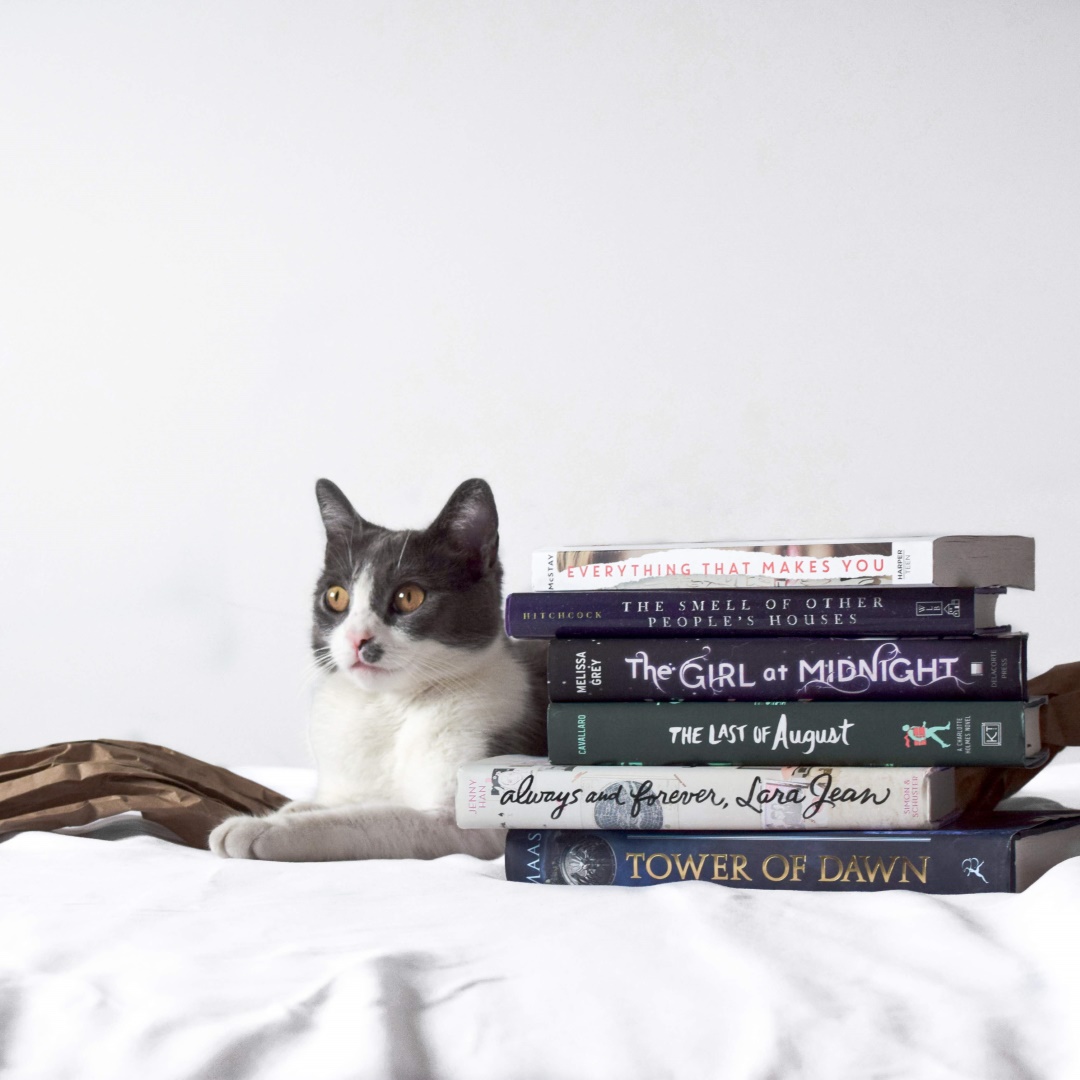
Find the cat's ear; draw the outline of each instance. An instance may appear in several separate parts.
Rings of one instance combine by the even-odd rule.
[[[470,479],[460,484],[431,526],[430,531],[438,535],[463,552],[480,573],[486,573],[496,565],[498,558],[498,517],[491,487],[483,479]]]
[[[328,538],[351,534],[358,527],[362,527],[366,524],[340,489],[328,479],[323,478],[316,482],[316,495],[320,512]]]

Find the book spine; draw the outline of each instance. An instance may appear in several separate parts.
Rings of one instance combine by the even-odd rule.
[[[692,588],[713,585],[732,587],[873,584],[934,584],[934,538],[914,538],[815,543],[778,541],[767,544],[658,544],[619,549],[575,548],[534,552],[532,562],[532,587],[539,591],[567,591],[646,586],[662,582],[664,587]]]
[[[789,636],[972,636],[978,629],[975,614],[976,592],[971,588],[904,588],[857,589],[729,589],[644,591],[620,590],[576,593],[572,596],[545,592],[513,593],[507,597],[505,615],[507,634],[520,638],[586,637]],[[993,602],[994,596],[982,596],[980,600]]]
[[[813,766],[778,768],[703,767],[674,768],[562,767],[549,764],[501,766],[488,761],[464,765],[459,771],[456,807],[457,824],[463,828],[621,828],[659,830],[700,829],[831,829],[930,828],[954,809],[956,792],[954,770],[926,768],[825,768]]]
[[[547,648],[548,696],[553,701],[627,701],[726,700],[749,701],[806,698],[814,700],[1020,700],[1026,698],[1026,636],[1013,635],[996,637],[918,639],[800,638],[795,637],[624,639],[553,639]]]
[[[787,765],[805,763],[826,766],[875,765],[954,765],[1001,766],[1025,764],[1027,757],[1027,702],[801,702],[772,703],[716,702],[656,703],[626,702],[553,703],[548,706],[548,753],[553,765]]]
[[[506,880],[545,884],[645,886],[689,880],[706,881],[737,888],[818,891],[877,891],[901,889],[942,894],[1015,891],[1013,843],[1011,835],[991,830],[872,833],[677,833],[514,829],[508,832],[505,861]]]

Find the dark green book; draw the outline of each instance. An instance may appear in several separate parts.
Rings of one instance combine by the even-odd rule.
[[[1039,701],[758,702],[597,702],[551,703],[548,708],[548,741],[550,761],[559,765],[600,764],[675,765],[704,764],[765,765],[943,765],[1010,766],[1034,764],[1042,751],[1039,720]]]

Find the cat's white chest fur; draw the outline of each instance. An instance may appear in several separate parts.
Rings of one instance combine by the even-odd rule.
[[[340,670],[327,675],[316,689],[312,705],[310,739],[318,770],[317,802],[325,806],[377,803],[401,804],[421,810],[445,810],[452,805],[458,766],[486,755],[490,737],[526,708],[528,688],[522,666],[514,660],[505,641],[497,640],[481,650],[457,652],[455,673],[419,691],[364,689]]]

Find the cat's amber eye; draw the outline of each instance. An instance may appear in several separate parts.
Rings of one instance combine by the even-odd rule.
[[[348,608],[349,602],[349,594],[347,590],[339,586],[332,586],[325,592],[325,600],[329,608],[336,612],[343,612]]]
[[[393,606],[396,611],[403,614],[408,614],[418,609],[424,601],[426,592],[417,585],[413,584],[405,584],[398,589],[393,600]]]

